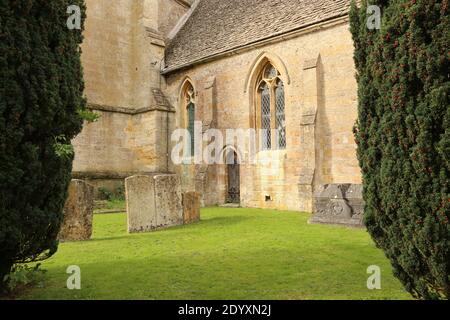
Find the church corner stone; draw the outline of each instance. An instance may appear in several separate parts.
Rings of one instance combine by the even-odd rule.
[[[194,223],[200,221],[200,199],[201,197],[199,193],[195,192],[186,192],[184,193],[183,194],[183,220],[184,224],[189,224]]]
[[[94,188],[89,184],[81,180],[72,180],[69,186],[68,193],[68,197],[65,204],[64,211],[64,218],[61,229],[57,238],[61,241],[81,241],[90,239],[92,234],[92,225],[94,205]]]

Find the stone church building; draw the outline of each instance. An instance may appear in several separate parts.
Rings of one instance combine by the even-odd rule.
[[[136,174],[177,173],[181,178],[183,190],[201,192],[204,206],[238,202],[243,207],[272,208],[312,212],[315,194],[329,184],[361,184],[361,177],[352,130],[357,117],[357,88],[353,58],[353,44],[349,28],[350,0],[87,0],[87,16],[82,58],[85,76],[86,92],[89,108],[100,115],[98,122],[86,123],[82,133],[74,140],[76,155],[73,172],[75,178],[88,180],[97,187],[116,188],[125,178]],[[209,140],[201,135],[211,129],[219,129],[225,137],[228,129],[256,129],[256,163],[247,162],[248,151],[225,141],[220,148],[219,157],[234,159],[223,163],[174,163],[171,154],[176,142],[172,137],[174,131],[183,127],[194,134],[194,123],[200,123],[200,136],[193,134],[193,145],[205,146]]]

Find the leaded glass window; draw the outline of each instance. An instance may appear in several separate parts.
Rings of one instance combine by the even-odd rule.
[[[278,72],[273,66],[269,64],[266,68],[265,70],[264,77],[267,79],[272,79],[278,76]]]
[[[286,149],[286,134],[285,111],[285,102],[284,85],[282,81],[278,80],[277,86],[275,90],[276,94],[275,97],[276,97],[275,101],[276,107],[276,118],[277,140],[279,149]]]
[[[268,150],[266,149],[271,149],[271,113],[270,92],[269,87],[265,82],[261,89],[261,118],[262,140],[262,145],[263,149]]]
[[[186,144],[186,153],[185,151],[186,156],[190,157],[194,156],[195,144],[195,107],[196,109],[195,102],[195,92],[193,86],[188,82],[184,92],[185,105],[186,111],[185,110],[186,118],[186,127],[185,127],[188,131],[190,136],[188,141]]]
[[[258,85],[259,103],[259,108],[262,150],[266,150],[274,148],[279,149],[285,149],[287,144],[286,133],[285,99],[285,88],[279,72],[272,64],[268,63],[262,71]]]
[[[188,131],[190,135],[190,156],[194,156],[195,140],[195,130],[194,132],[195,124],[195,107],[194,103],[190,102],[188,105],[187,109],[188,119]]]

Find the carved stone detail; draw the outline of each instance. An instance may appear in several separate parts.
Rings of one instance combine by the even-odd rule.
[[[325,185],[316,192],[314,200],[314,215],[310,222],[312,223],[333,224],[337,224],[360,227],[363,226],[363,218],[364,202],[362,196],[362,185],[346,184],[331,184],[329,185]]]

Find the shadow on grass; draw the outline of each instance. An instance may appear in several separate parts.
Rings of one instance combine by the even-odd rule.
[[[306,259],[297,259],[304,251],[293,252],[278,249],[246,249],[242,246],[237,246],[226,252],[222,250],[210,251],[200,254],[195,251],[176,251],[167,256],[154,255],[145,258],[122,261],[111,261],[112,257],[106,255],[97,263],[79,263],[83,273],[83,290],[78,292],[62,289],[66,281],[65,266],[57,266],[52,271],[54,277],[50,286],[25,295],[26,298],[53,299],[90,299],[94,297],[105,299],[201,299],[335,299],[384,299],[388,298],[403,299],[408,298],[400,287],[390,284],[387,291],[369,291],[366,286],[365,262],[351,260],[344,264],[332,264],[328,255],[315,254]],[[319,264],[321,269],[315,270]]]
[[[242,223],[253,218],[240,215],[235,216],[219,217],[210,218],[202,220],[198,222],[186,225],[174,226],[162,229],[159,229],[152,231],[136,233],[122,233],[124,234],[119,236],[105,237],[93,238],[90,240],[86,240],[91,242],[98,241],[110,241],[115,240],[128,239],[133,236],[145,236],[150,234],[154,234],[156,235],[164,232],[166,234],[177,233],[181,235],[184,231],[188,232],[193,233],[197,227],[202,227],[202,232],[209,229],[228,227],[234,225]]]
[[[408,298],[398,281],[392,276],[389,262],[373,243],[365,232],[307,224],[308,215],[257,210],[232,210],[212,208],[202,211],[203,220],[197,223],[147,233],[127,234],[125,216],[96,217],[94,239],[84,243],[74,243],[63,246],[57,255],[47,262],[44,266],[50,276],[44,289],[36,289],[24,298],[55,299],[174,299],[196,300],[207,299],[370,299],[401,299]],[[67,279],[66,268],[74,264],[80,266],[82,273],[82,291],[69,291],[65,286]],[[367,289],[367,269],[368,265],[379,265],[383,275],[382,290],[372,291]]]

